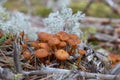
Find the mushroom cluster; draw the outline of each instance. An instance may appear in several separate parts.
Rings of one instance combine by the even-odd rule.
[[[77,35],[75,34],[69,34],[63,31],[61,31],[57,33],[56,34],[52,34],[45,32],[40,32],[37,34],[38,38],[36,41],[32,41],[30,44],[30,46],[34,48],[33,56],[38,59],[45,64],[49,62],[49,63],[55,61],[66,61],[70,59],[70,56],[72,56],[76,53],[80,53],[81,57],[77,59],[80,63],[80,59],[85,53],[84,49],[81,54],[80,50],[78,48],[78,44],[82,43],[81,42],[81,41]],[[28,59],[30,58],[30,56],[28,57],[25,56],[25,52],[26,53],[25,51],[23,55]],[[24,46],[22,47],[26,49],[26,46],[25,45],[21,45]],[[28,56],[28,53],[27,54]]]

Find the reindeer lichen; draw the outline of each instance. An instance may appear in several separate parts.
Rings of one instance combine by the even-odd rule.
[[[29,17],[25,15],[24,14],[17,11],[15,12],[11,12],[7,10],[1,6],[0,7],[0,30],[1,28],[4,32],[5,33],[11,33],[16,34],[23,31],[26,33],[24,34],[28,34],[28,35],[32,40],[37,38],[36,34],[34,33],[37,31],[33,30],[33,27],[32,29],[31,24],[29,20]]]
[[[62,8],[60,9],[62,10],[55,12],[51,13],[48,18],[46,18],[43,20],[46,27],[48,27],[48,32],[53,33],[59,32],[60,31],[64,31],[68,33],[76,34],[80,37],[82,33],[79,28],[80,22],[78,21],[82,20],[85,15],[78,11],[77,13],[73,14],[72,9],[70,8],[64,7]]]

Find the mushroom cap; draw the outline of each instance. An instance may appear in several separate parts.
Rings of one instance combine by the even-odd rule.
[[[60,60],[67,60],[70,56],[65,50],[61,49],[59,51],[58,49],[55,53],[55,57]]]
[[[45,32],[42,32],[38,33],[38,38],[43,41],[48,41],[51,37],[51,35]]]
[[[29,59],[31,56],[30,52],[26,51],[24,51],[23,54],[24,58]]]
[[[31,41],[31,46],[35,48],[39,48],[38,43],[37,41],[33,41],[32,43]]]
[[[57,38],[50,38],[48,42],[49,45],[51,46],[58,45],[60,42],[61,41]]]
[[[59,43],[59,47],[64,47],[68,44],[67,43],[63,41]]]
[[[65,32],[61,31],[57,33],[56,36],[58,36],[60,40],[65,41],[67,41],[69,39],[69,35]]]
[[[86,54],[86,51],[81,49],[77,51],[79,52],[78,53],[82,55]]]
[[[74,46],[80,43],[81,41],[78,39],[70,39],[66,42],[69,42],[67,43],[71,45]]]
[[[34,52],[35,57],[40,58],[44,58],[48,56],[49,54],[50,53],[46,50],[44,49],[39,49]]]
[[[23,49],[27,49],[27,44],[23,44],[21,45]]]
[[[48,51],[50,50],[50,48],[48,44],[46,43],[38,43],[38,45],[39,47]]]
[[[72,39],[79,39],[79,37],[75,34],[69,34],[69,38]]]

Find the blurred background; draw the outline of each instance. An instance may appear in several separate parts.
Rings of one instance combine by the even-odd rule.
[[[80,29],[82,30],[84,34],[82,38],[83,41],[85,41],[86,39],[90,46],[96,50],[105,51],[110,52],[108,53],[120,54],[120,0],[7,0],[7,1],[4,5],[4,7],[11,11],[15,11],[17,10],[26,14],[27,15],[31,16],[31,21],[33,25],[34,26],[39,27],[42,29],[44,29],[45,28],[42,22],[42,19],[48,16],[51,12],[59,10],[62,6],[67,6],[71,8],[72,8],[74,14],[75,13],[78,11],[82,11],[81,12],[87,15],[85,17],[81,22]]]

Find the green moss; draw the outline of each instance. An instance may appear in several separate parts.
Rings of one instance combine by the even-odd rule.
[[[113,12],[112,11],[108,6],[103,3],[99,3],[101,2],[97,3],[93,3],[90,7],[88,11],[88,15],[98,17],[112,17],[113,16]]]
[[[93,41],[89,43],[94,46],[95,46],[99,44],[99,42],[97,41]]]
[[[113,9],[110,8],[105,4],[101,2],[97,3],[93,3],[89,8],[86,14],[88,16],[101,17],[114,18],[120,18],[120,15],[118,15],[111,10]],[[83,11],[87,4],[86,2],[81,2],[77,3],[71,3],[70,6],[73,10],[74,13],[78,11],[79,10]]]
[[[84,2],[77,3],[75,2],[76,3],[71,3],[70,6],[72,9],[74,14],[75,13],[80,10],[81,11],[83,11],[85,7],[87,4]]]
[[[9,0],[4,4],[4,8],[5,6],[6,8],[11,10],[21,8],[19,7],[23,6],[23,4],[16,0]]]
[[[44,17],[48,16],[50,13],[51,11],[52,10],[45,7],[41,6],[38,6],[34,7],[34,9],[33,14],[36,15],[40,15]]]
[[[25,7],[20,7],[19,10],[20,12],[27,13],[28,11],[29,10]]]

